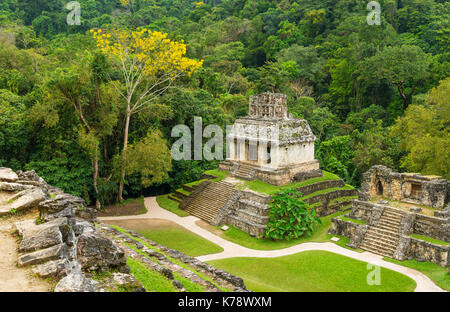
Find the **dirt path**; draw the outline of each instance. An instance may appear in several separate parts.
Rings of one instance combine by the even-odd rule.
[[[18,221],[17,219],[1,220],[0,218],[0,292],[44,292],[49,291],[51,286],[44,280],[34,276],[33,275],[30,268],[18,268],[16,264],[18,256],[16,237],[12,234],[14,230],[14,222]]]

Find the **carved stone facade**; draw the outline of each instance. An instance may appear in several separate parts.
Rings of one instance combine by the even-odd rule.
[[[428,206],[435,208],[443,208],[449,200],[449,195],[450,189],[449,182],[438,176],[428,176],[412,173],[400,173],[392,171],[389,167],[377,165],[370,168],[363,176],[363,181],[361,186],[362,200],[369,200],[375,196],[380,196],[391,199],[405,202]]]
[[[231,171],[234,175],[245,178],[251,174],[253,177],[275,185],[283,185],[291,182],[296,174],[303,172],[319,171],[319,162],[314,159],[314,143],[316,139],[307,121],[289,116],[287,109],[287,98],[285,94],[269,93],[250,96],[249,105],[249,115],[236,120],[231,130],[227,135],[228,148],[227,159],[220,165],[220,169]]]

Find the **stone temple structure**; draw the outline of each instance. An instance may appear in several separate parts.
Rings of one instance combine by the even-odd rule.
[[[251,96],[249,103],[249,115],[237,120],[227,135],[228,152],[227,159],[219,165],[219,170],[228,172],[223,179],[206,174],[200,177],[200,183],[193,185],[183,185],[183,189],[169,195],[169,199],[179,202],[179,208],[215,226],[229,225],[246,232],[253,236],[263,236],[269,221],[271,194],[256,191],[245,185],[246,180],[258,180],[278,186],[322,176],[322,172],[319,168],[319,161],[314,159],[314,143],[316,139],[306,120],[294,118],[287,113],[287,95],[272,93],[264,93]],[[325,179],[320,181],[295,188],[302,194],[309,197],[304,201],[314,206],[318,215],[324,216],[349,207],[352,199],[356,197],[358,190],[345,188],[345,182],[340,179]]]
[[[318,160],[314,160],[314,143],[316,139],[307,121],[302,119],[292,117],[287,110],[287,98],[285,94],[271,93],[264,93],[251,96],[249,103],[249,115],[235,121],[231,131],[227,134],[228,150],[227,159],[218,167],[222,170],[230,171],[232,175],[246,180],[258,179],[274,185],[284,185],[296,180],[300,180],[316,176],[321,176]]]
[[[449,200],[450,182],[438,176],[427,176],[415,173],[398,173],[385,166],[375,165],[364,173],[359,198],[352,201],[352,211],[344,215],[345,219],[338,217],[332,219],[332,227],[328,233],[343,236],[350,238],[350,243],[346,245],[353,248],[360,248],[380,255],[390,257],[401,261],[414,259],[436,263],[444,267],[450,267],[450,207]]]

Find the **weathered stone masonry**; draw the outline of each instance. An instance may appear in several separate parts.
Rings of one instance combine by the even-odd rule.
[[[412,173],[399,173],[393,171],[389,168],[381,165],[377,165],[372,167],[364,173],[361,188],[361,199],[365,200],[369,200],[375,196],[380,196],[395,200],[422,205],[430,206],[434,208],[443,208],[448,203],[450,199],[448,194],[450,190],[449,182],[440,177],[432,176],[428,176]]]

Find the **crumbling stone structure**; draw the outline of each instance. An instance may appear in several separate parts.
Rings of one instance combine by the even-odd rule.
[[[359,199],[352,202],[352,211],[344,216],[348,219],[333,218],[329,234],[347,236],[351,241],[348,246],[354,248],[361,248],[368,251],[399,260],[410,259],[433,262],[447,268],[450,263],[450,207],[442,209],[448,200],[448,182],[440,177],[406,173],[397,173],[386,167],[377,165],[372,167],[364,176]],[[435,210],[434,216],[424,215],[421,208],[400,209],[389,206],[389,201],[382,199],[377,202],[369,201],[376,196],[381,196],[385,198],[437,208],[443,210]],[[351,220],[365,220],[365,225]]]
[[[310,172],[314,176],[321,176],[318,160],[314,160],[314,143],[316,139],[307,121],[289,115],[287,109],[287,98],[285,94],[271,93],[265,93],[251,96],[249,103],[249,115],[235,121],[231,131],[227,136],[228,148],[227,159],[220,166],[221,170],[230,171],[233,175],[245,179],[258,179],[276,185],[283,185],[292,182],[295,176],[301,173]]]
[[[437,176],[429,176],[413,173],[399,173],[393,171],[389,168],[381,165],[377,165],[370,168],[363,176],[363,181],[361,186],[362,200],[369,200],[375,196],[380,196],[391,199],[411,203],[428,206],[435,208],[443,208],[449,200],[449,194],[450,189],[449,182],[441,177]]]

